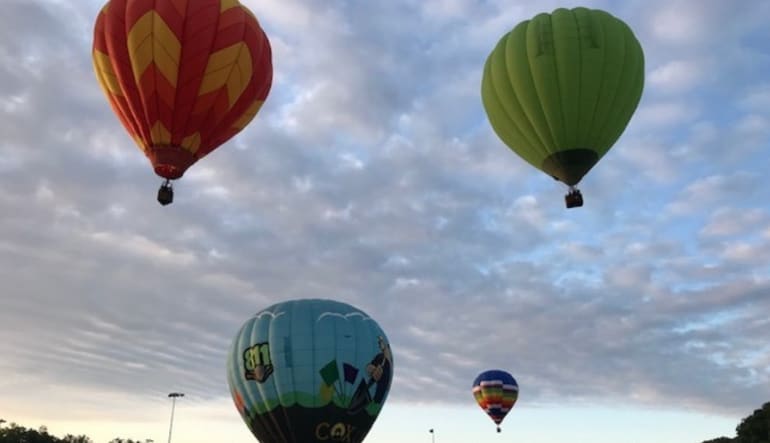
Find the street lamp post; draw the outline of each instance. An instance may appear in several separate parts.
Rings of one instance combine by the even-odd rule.
[[[172,398],[172,408],[170,422],[168,441],[168,443],[171,443],[173,424],[175,406],[175,402],[177,398],[184,397],[184,393],[173,392],[168,394],[168,398]]]
[[[432,443],[435,443],[435,436],[434,429],[431,428],[429,431],[431,435],[431,439]]]

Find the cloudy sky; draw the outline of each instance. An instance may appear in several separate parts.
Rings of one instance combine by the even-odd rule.
[[[244,0],[270,36],[275,70],[273,89],[259,116],[241,134],[195,166],[177,183],[175,204],[161,208],[154,199],[160,181],[112,113],[94,77],[90,56],[93,22],[102,0],[2,0],[0,35],[0,418],[36,428],[45,423],[54,434],[85,433],[101,443],[115,437],[167,439],[171,390],[187,393],[176,409],[174,441],[196,443],[254,441],[233,406],[226,386],[225,357],[231,339],[248,316],[274,302],[295,298],[331,298],[354,304],[378,320],[392,342],[396,367],[390,398],[367,443],[427,442],[434,427],[436,442],[526,441],[532,443],[696,442],[733,433],[738,421],[770,398],[770,190],[761,179],[770,167],[770,2],[760,0],[525,1],[521,0]],[[523,162],[497,139],[485,117],[479,94],[483,63],[500,36],[520,21],[563,5],[603,8],[627,22],[636,32],[646,55],[646,86],[639,108],[617,145],[581,183],[586,206],[566,211],[563,186]],[[506,368],[518,379],[522,392],[500,435],[469,393],[473,378],[485,368]]]

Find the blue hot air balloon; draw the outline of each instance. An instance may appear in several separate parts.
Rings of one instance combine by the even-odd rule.
[[[227,372],[230,390],[237,409],[256,438],[263,443],[362,442],[376,419],[387,397],[393,374],[393,358],[386,334],[369,315],[350,305],[332,300],[306,299],[278,303],[258,312],[243,325],[233,340],[228,359]]]

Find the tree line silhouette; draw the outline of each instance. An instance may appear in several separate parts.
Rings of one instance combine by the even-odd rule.
[[[751,415],[742,419],[736,430],[736,437],[732,438],[724,437],[725,436],[701,442],[704,443],[770,443],[770,402],[766,402],[760,409],[756,409]]]
[[[95,443],[92,439],[85,435],[76,435],[68,434],[61,438],[49,434],[46,426],[42,426],[36,430],[30,428],[26,428],[13,422],[9,423],[4,419],[0,418],[0,443]],[[114,438],[108,443],[155,443],[152,439],[137,440],[120,438]]]
[[[703,443],[770,443],[770,402],[766,402],[761,408],[757,409],[750,415],[742,419],[736,428],[736,436],[732,438],[724,436],[702,442]],[[42,426],[37,430],[26,428],[12,422],[5,426],[8,422],[0,417],[0,443],[95,443],[92,439],[85,435],[76,435],[68,434],[61,438],[49,434],[46,427]],[[136,440],[120,438],[115,438],[108,443],[154,443],[152,439]]]

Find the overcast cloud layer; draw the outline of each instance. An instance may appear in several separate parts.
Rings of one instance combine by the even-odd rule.
[[[291,298],[322,297],[351,302],[378,320],[392,342],[397,369],[389,401],[469,403],[469,385],[478,372],[489,367],[507,368],[518,378],[529,404],[572,403],[632,404],[744,415],[770,398],[770,191],[764,179],[770,166],[770,2],[703,0],[585,1],[627,20],[645,48],[647,82],[642,102],[623,137],[581,184],[586,206],[565,211],[562,186],[521,161],[496,138],[482,110],[478,89],[484,60],[500,36],[520,20],[571,3],[488,0],[361,1],[247,0],[272,40],[275,71],[273,90],[257,119],[242,134],[193,167],[176,186],[176,203],[163,209],[154,199],[160,181],[114,117],[95,80],[90,59],[92,23],[101,1],[4,0],[0,25],[0,410],[19,414],[31,412],[44,396],[29,386],[49,386],[45,402],[73,405],[59,414],[94,416],[107,396],[160,399],[171,389],[183,390],[193,402],[227,397],[224,362],[231,338],[248,316],[272,303]]]

